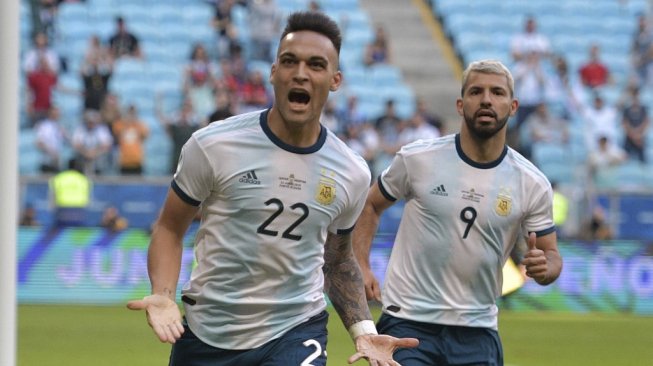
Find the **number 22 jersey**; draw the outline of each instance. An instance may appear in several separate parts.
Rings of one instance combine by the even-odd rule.
[[[324,244],[328,233],[345,233],[351,231],[364,204],[371,177],[366,162],[323,126],[317,142],[312,147],[298,148],[285,144],[272,133],[267,124],[268,111],[258,111],[215,122],[193,134],[183,148],[172,186],[177,195],[192,205],[201,205],[201,222],[195,240],[195,255],[197,262],[189,281],[182,289],[186,316],[190,329],[206,344],[225,349],[252,349],[279,337],[292,328],[324,310],[326,306],[323,291]]]

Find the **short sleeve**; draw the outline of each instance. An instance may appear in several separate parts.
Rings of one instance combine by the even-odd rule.
[[[553,193],[550,185],[547,182],[539,184],[537,192],[531,195],[531,200],[529,203],[529,209],[526,215],[523,225],[526,232],[534,232],[539,236],[547,234],[555,230],[555,226],[553,220],[552,206],[553,200]]]
[[[197,206],[205,199],[209,196],[214,182],[212,166],[205,153],[193,135],[185,144],[182,149],[172,184],[173,188],[180,198],[190,204]]]
[[[378,181],[380,190],[387,199],[393,201],[405,198],[408,196],[409,189],[408,178],[408,174],[404,157],[400,152],[396,154],[391,163],[381,174]]]

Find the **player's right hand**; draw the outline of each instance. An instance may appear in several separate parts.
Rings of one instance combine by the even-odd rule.
[[[361,270],[364,282],[366,296],[368,301],[375,300],[381,302],[381,291],[379,283],[377,279],[374,274],[370,268],[361,268]]]
[[[166,296],[154,294],[145,297],[141,300],[135,300],[127,302],[127,307],[132,310],[145,310],[148,323],[151,327],[161,342],[165,342],[173,344],[184,332],[184,328],[181,322],[181,313],[178,306],[173,300]]]

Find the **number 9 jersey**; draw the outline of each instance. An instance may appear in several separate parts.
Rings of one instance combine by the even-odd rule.
[[[381,173],[378,182],[382,193],[389,200],[405,199],[406,203],[384,280],[383,299],[384,311],[393,316],[421,322],[497,329],[497,314],[496,299],[502,292],[502,268],[514,244],[529,231],[544,235],[555,230],[552,218],[552,191],[549,181],[535,166],[508,146],[496,161],[480,164],[474,162],[462,152],[458,135],[450,135],[438,139],[420,140],[405,146],[397,153],[389,167]]]
[[[206,344],[225,349],[252,349],[279,337],[292,328],[324,310],[326,306],[323,291],[324,245],[328,231],[335,234],[351,231],[363,207],[371,178],[367,163],[349,148],[331,132],[322,126],[318,141],[311,147],[299,148],[287,145],[274,135],[267,125],[267,111],[258,111],[233,117],[224,121],[214,123],[194,133],[182,150],[172,188],[185,202],[201,207],[201,221],[195,240],[195,255],[197,262],[189,281],[182,289],[186,316],[190,329]]]

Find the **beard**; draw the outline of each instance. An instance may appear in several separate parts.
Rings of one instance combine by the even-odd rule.
[[[502,118],[495,115],[496,123],[495,125],[483,125],[475,123],[477,117],[477,113],[471,116],[466,113],[463,113],[465,123],[470,133],[474,138],[482,140],[486,140],[491,138],[501,131],[507,123],[511,115],[508,114]]]

